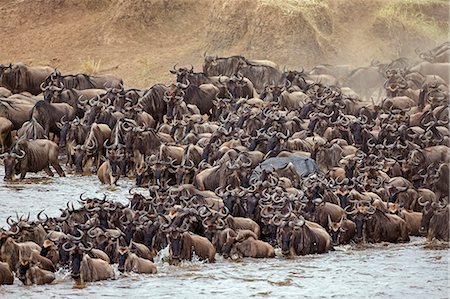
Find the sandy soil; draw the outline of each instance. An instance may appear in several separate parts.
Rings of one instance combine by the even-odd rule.
[[[287,68],[310,67],[319,63],[368,65],[372,59],[387,60],[394,57],[412,55],[417,47],[430,48],[448,39],[448,23],[449,5],[447,0],[385,0],[207,0],[95,0],[0,0],[0,28],[3,40],[0,46],[0,63],[23,62],[34,65],[51,65],[66,73],[95,71],[120,75],[128,86],[147,87],[157,82],[167,83],[174,79],[168,71],[176,63],[183,65],[193,64],[196,70],[200,70],[204,53],[222,55],[240,54],[255,59],[270,59]],[[406,13],[403,19],[393,15],[396,9]],[[97,69],[90,67],[93,63],[100,65]]]

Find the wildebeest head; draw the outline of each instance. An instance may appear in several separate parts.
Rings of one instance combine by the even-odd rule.
[[[60,72],[60,71],[55,69],[44,81],[40,86],[42,90],[44,90],[48,87],[52,86],[63,87],[62,78],[63,77]]]
[[[175,230],[170,233],[170,248],[172,259],[176,260],[180,259],[182,251],[183,243],[183,233],[177,230]]]
[[[124,153],[120,150],[112,149],[108,149],[107,152],[107,158],[110,164],[113,177],[118,178],[120,175],[120,166],[119,168],[120,163],[124,157]],[[109,146],[105,145],[106,149],[107,148]]]
[[[363,240],[364,229],[364,225],[366,221],[366,220],[370,219],[375,212],[376,212],[376,208],[371,205],[370,202],[364,201],[357,201],[354,209],[349,211],[346,208],[346,213],[349,215],[353,215],[353,221],[355,222],[356,228],[356,232],[355,241],[359,241]]]
[[[163,232],[167,233],[169,241],[170,241],[170,250],[171,256],[173,261],[179,261],[182,255],[183,250],[185,245],[184,242],[184,233],[188,231],[190,225],[186,222],[188,221],[183,221],[182,225],[178,227],[179,226],[173,225],[167,228],[167,225],[162,225],[161,230]]]
[[[129,249],[130,248],[121,246],[118,250],[119,256],[118,265],[118,269],[120,272],[124,272],[125,270],[125,263],[129,255]]]
[[[14,153],[8,153],[0,155],[0,156],[3,160],[4,165],[5,169],[5,175],[4,179],[5,181],[9,181],[13,180],[14,175],[17,173],[17,165],[19,160],[25,157],[25,152],[21,150],[20,149],[20,154]]]
[[[75,152],[74,155],[74,163],[76,172],[79,173],[83,172],[84,161],[86,157],[86,151],[85,147],[81,145],[78,145],[74,147]]]
[[[69,248],[66,246],[70,244],[70,242],[68,242],[63,245],[63,249],[68,252],[70,252],[70,253],[72,264],[71,274],[72,278],[76,279],[76,280],[80,279],[81,263],[85,252],[89,252],[93,247],[93,244],[90,242],[88,242],[89,246],[87,248],[81,243],[75,244]]]
[[[264,86],[264,91],[261,95],[261,99],[262,99],[267,102],[277,102],[279,103],[281,99],[281,95],[284,90],[285,92],[286,87],[283,84],[281,85],[272,84],[274,85],[268,85],[266,84],[265,88]]]
[[[18,277],[21,282],[25,284],[26,280],[26,274],[29,269],[30,269],[31,265],[31,261],[27,259],[22,259],[20,262],[18,272]]]
[[[44,97],[44,100],[49,103],[56,102],[58,102],[58,100],[63,90],[63,88],[56,86],[49,86],[45,88],[43,93]]]
[[[166,161],[160,160],[153,155],[146,158],[146,162],[149,164],[150,168],[152,171],[154,178],[158,185],[160,185],[162,177],[164,176],[168,167],[170,163]]]
[[[228,229],[226,233],[226,236],[225,243],[223,246],[223,252],[224,256],[229,256],[231,253],[231,251],[236,240],[237,235],[236,232],[230,229]]]
[[[425,235],[427,234],[429,225],[431,220],[431,219],[435,213],[434,212],[444,208],[448,205],[447,204],[445,200],[441,200],[440,202],[435,202],[425,201],[421,196],[418,200],[419,204],[423,207],[422,212],[422,216],[419,231],[420,234]]]
[[[294,239],[294,234],[298,232],[305,224],[305,219],[301,216],[297,217],[299,218],[288,221],[284,221],[278,229],[278,243],[281,248],[283,255],[290,255],[291,249],[294,245],[293,243]]]
[[[184,89],[185,90],[189,85],[189,81],[187,81],[187,84],[179,83],[172,83],[167,89],[164,93],[164,95],[163,100],[166,102],[167,106],[167,111],[166,115],[168,119],[172,119],[174,116],[174,112],[176,107],[182,103],[185,93]]]
[[[176,63],[173,68],[173,70],[170,70],[170,73],[178,75],[177,76],[176,82],[187,84],[188,80],[188,78],[187,80],[188,75],[193,73],[193,68],[192,64],[190,69],[183,67],[176,69]]]
[[[345,232],[346,231],[343,226],[344,216],[341,217],[340,221],[336,222],[333,222],[331,219],[330,215],[328,215],[328,225],[329,233],[332,239],[332,245],[335,246],[339,245],[340,244],[340,240],[341,234]]]

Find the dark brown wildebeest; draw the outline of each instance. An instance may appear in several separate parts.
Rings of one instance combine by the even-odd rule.
[[[9,267],[8,263],[4,262],[0,262],[0,285],[7,284],[13,284],[14,280],[14,277]]]
[[[220,77],[219,79],[219,83],[224,84],[228,93],[230,97],[235,99],[244,98],[250,98],[259,97],[254,87],[252,82],[247,78],[243,77],[242,74],[238,73],[228,77],[224,78]]]
[[[240,232],[238,232],[232,249],[230,255],[233,256],[235,252],[239,257],[265,258],[271,258],[275,257],[275,251],[273,247],[268,243],[254,238],[257,236],[252,236],[240,237]]]
[[[85,74],[66,75],[62,75],[58,70],[56,70],[49,75],[43,82],[41,86],[40,86],[42,90],[49,86],[53,86],[62,87],[68,89],[76,89],[80,90],[87,89],[99,89],[116,88],[120,88],[124,85],[122,79],[116,77],[111,75],[104,75],[92,76]]]
[[[328,252],[331,248],[332,241],[330,236],[325,229],[316,223],[307,221],[301,216],[300,216],[288,221],[283,221],[281,225],[279,226],[277,234],[277,241],[282,250],[282,254],[286,256],[301,255],[324,253]]]
[[[30,285],[37,284],[35,285],[49,284],[54,281],[55,277],[55,273],[40,268],[36,265],[32,265],[32,262],[29,260],[21,260],[18,271],[19,275],[18,277],[21,282],[25,285]]]
[[[20,139],[47,139],[47,135],[45,134],[45,130],[41,124],[39,124],[37,120],[33,117],[29,120],[30,121],[25,122],[22,126],[17,132],[17,138]]]
[[[13,129],[16,130],[20,129],[24,123],[30,119],[30,114],[35,102],[29,101],[19,101],[15,99],[0,99],[0,117],[3,117],[9,120],[13,125]]]
[[[226,76],[230,76],[238,72],[242,64],[246,61],[245,57],[236,55],[237,56],[226,57],[208,56],[204,56],[203,72],[209,76],[218,76],[222,75]]]
[[[41,247],[36,243],[31,241],[18,243],[12,237],[13,234],[18,232],[0,232],[0,255],[4,262],[8,263],[9,267],[12,271],[16,270],[19,264],[20,258],[23,256],[27,257],[32,255],[33,250],[41,251]]]
[[[364,201],[358,201],[354,209],[346,213],[353,216],[353,220],[356,225],[356,241],[364,240],[368,242],[376,243],[385,241],[388,242],[409,242],[409,238],[408,229],[405,221],[397,215],[387,214],[376,208],[371,205],[370,202]]]
[[[419,202],[423,207],[422,218],[419,231],[421,235],[426,235],[429,240],[436,239],[445,241],[449,242],[449,215],[450,207],[448,204],[446,198],[437,202],[431,202],[427,201],[419,200]]]
[[[212,243],[206,238],[189,232],[187,223],[183,223],[180,227],[175,228],[171,227],[167,229],[162,228],[162,231],[168,233],[168,238],[170,243],[169,248],[172,262],[177,263],[182,260],[192,260],[192,256],[194,252],[198,256],[202,259],[208,260],[211,263],[215,262],[215,258],[216,250]]]
[[[1,85],[12,91],[12,93],[20,93],[25,91],[29,92],[33,95],[39,95],[42,91],[40,86],[45,80],[54,70],[53,68],[49,67],[31,67],[21,63],[11,64],[8,66],[3,66],[3,71],[0,77],[0,85]]]
[[[164,100],[164,96],[167,89],[166,85],[160,84],[156,84],[147,90],[147,91],[138,101],[138,105],[146,112],[152,116],[158,124],[163,123],[163,116],[167,114],[167,106]]]
[[[254,64],[247,62],[241,66],[240,71],[242,75],[249,79],[253,84],[257,92],[260,93],[264,90],[264,85],[268,83],[277,84],[282,84],[285,78],[284,73],[270,65]]]
[[[49,86],[44,91],[44,100],[50,103],[65,103],[70,105],[74,110],[77,116],[81,117],[85,114],[82,108],[82,104],[87,103],[92,99],[102,95],[106,92],[104,89],[86,89],[82,90],[72,89],[63,89],[59,87],[53,86]]]
[[[389,212],[392,214],[396,214],[406,221],[409,234],[413,236],[420,236],[420,229],[422,218],[422,213],[404,209],[405,208],[400,208],[400,205],[396,203],[387,203],[387,207]]]
[[[114,272],[112,268],[109,263],[102,259],[98,258],[91,258],[87,253],[93,248],[91,243],[87,248],[81,243],[72,245],[71,247],[67,247],[66,245],[71,245],[68,241],[63,247],[64,250],[71,253],[72,268],[71,271],[72,278],[73,278],[78,282],[82,284],[86,282],[92,282],[96,281],[109,279],[114,277]]]
[[[189,82],[194,85],[199,86],[203,84],[208,84],[214,82],[204,73],[194,73],[193,70],[193,66],[189,69],[185,67],[183,67],[176,69],[176,64],[171,71],[170,69],[170,73],[175,74],[177,75],[176,82],[186,84]]]
[[[61,126],[61,131],[59,140],[60,142],[60,147],[66,147],[67,161],[67,166],[72,166],[74,162],[75,151],[75,147],[83,145],[89,133],[89,127],[81,122],[80,119],[77,118],[71,122],[63,122]]]
[[[329,233],[332,239],[332,245],[335,246],[342,244],[347,244],[354,238],[356,231],[356,226],[354,222],[343,217],[337,222],[333,222],[328,215],[328,227]]]
[[[181,96],[184,100],[186,104],[191,104],[197,106],[201,114],[206,114],[211,115],[211,110],[214,106],[213,101],[217,96],[219,92],[218,88],[212,84],[203,84],[199,86],[194,85],[189,83],[185,84],[180,83],[172,84],[166,89],[165,96],[168,97]]]
[[[58,157],[58,146],[53,142],[49,140],[40,139],[38,140],[29,140],[31,141],[24,140],[18,141],[15,146],[12,153],[2,155],[5,166],[5,180],[12,180],[14,174],[20,174],[20,178],[24,179],[27,172],[37,172],[43,170],[50,176],[54,175],[49,166],[51,165],[57,172],[59,176],[65,176],[64,172],[59,164]]]
[[[155,265],[152,261],[139,257],[134,253],[130,251],[128,247],[120,247],[118,250],[119,255],[119,259],[118,264],[119,262],[118,270],[121,272],[132,272],[146,274],[153,274],[157,273],[157,269]]]
[[[12,137],[11,132],[13,129],[13,124],[9,119],[2,117],[0,117],[0,153],[4,153],[3,152],[8,150],[12,143]]]
[[[36,120],[44,129],[45,136],[49,136],[50,132],[54,134],[59,137],[61,129],[57,124],[63,119],[70,121],[75,118],[75,112],[73,108],[68,104],[64,103],[59,103],[53,104],[42,100],[37,102],[34,106],[31,112],[31,118]]]

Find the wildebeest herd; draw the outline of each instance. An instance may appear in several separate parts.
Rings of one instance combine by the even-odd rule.
[[[96,173],[102,184],[116,185],[121,176],[135,178],[137,186],[148,188],[148,197],[131,188],[128,205],[102,198],[79,197],[79,208],[68,202],[59,217],[48,217],[44,211],[39,212],[35,221],[24,215],[7,218],[9,229],[0,229],[0,284],[12,284],[16,275],[25,285],[52,283],[56,269],[67,267],[76,281],[83,283],[111,278],[115,275],[111,264],[118,263],[119,272],[157,273],[153,259],[160,250],[169,247],[170,263],[191,260],[194,254],[203,260],[214,262],[217,254],[232,258],[274,258],[276,246],[284,256],[326,253],[338,245],[359,242],[408,242],[411,235],[449,241],[448,181],[449,177],[449,130],[448,85],[450,43],[445,43],[410,60],[401,57],[388,63],[373,62],[370,66],[356,68],[346,65],[318,65],[308,72],[301,70],[281,71],[274,62],[263,60],[250,60],[242,56],[221,57],[204,55],[203,72],[194,72],[193,67],[173,67],[174,83],[154,85],[146,90],[124,88],[122,80],[113,76],[65,75],[50,67],[30,67],[21,63],[0,66],[0,141],[6,181],[25,178],[27,172],[44,171],[52,177],[51,165],[61,177],[66,175],[57,156],[64,152],[68,167],[79,173]]]

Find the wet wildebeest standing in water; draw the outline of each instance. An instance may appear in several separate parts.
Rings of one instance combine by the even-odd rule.
[[[39,140],[32,140],[28,141],[24,140],[17,142],[12,152],[0,156],[3,158],[5,166],[5,180],[12,180],[15,174],[20,174],[20,178],[24,179],[27,172],[37,172],[43,170],[50,176],[55,176],[49,167],[50,165],[58,172],[59,176],[65,176],[64,172],[58,162],[58,147],[53,141],[41,139]]]

